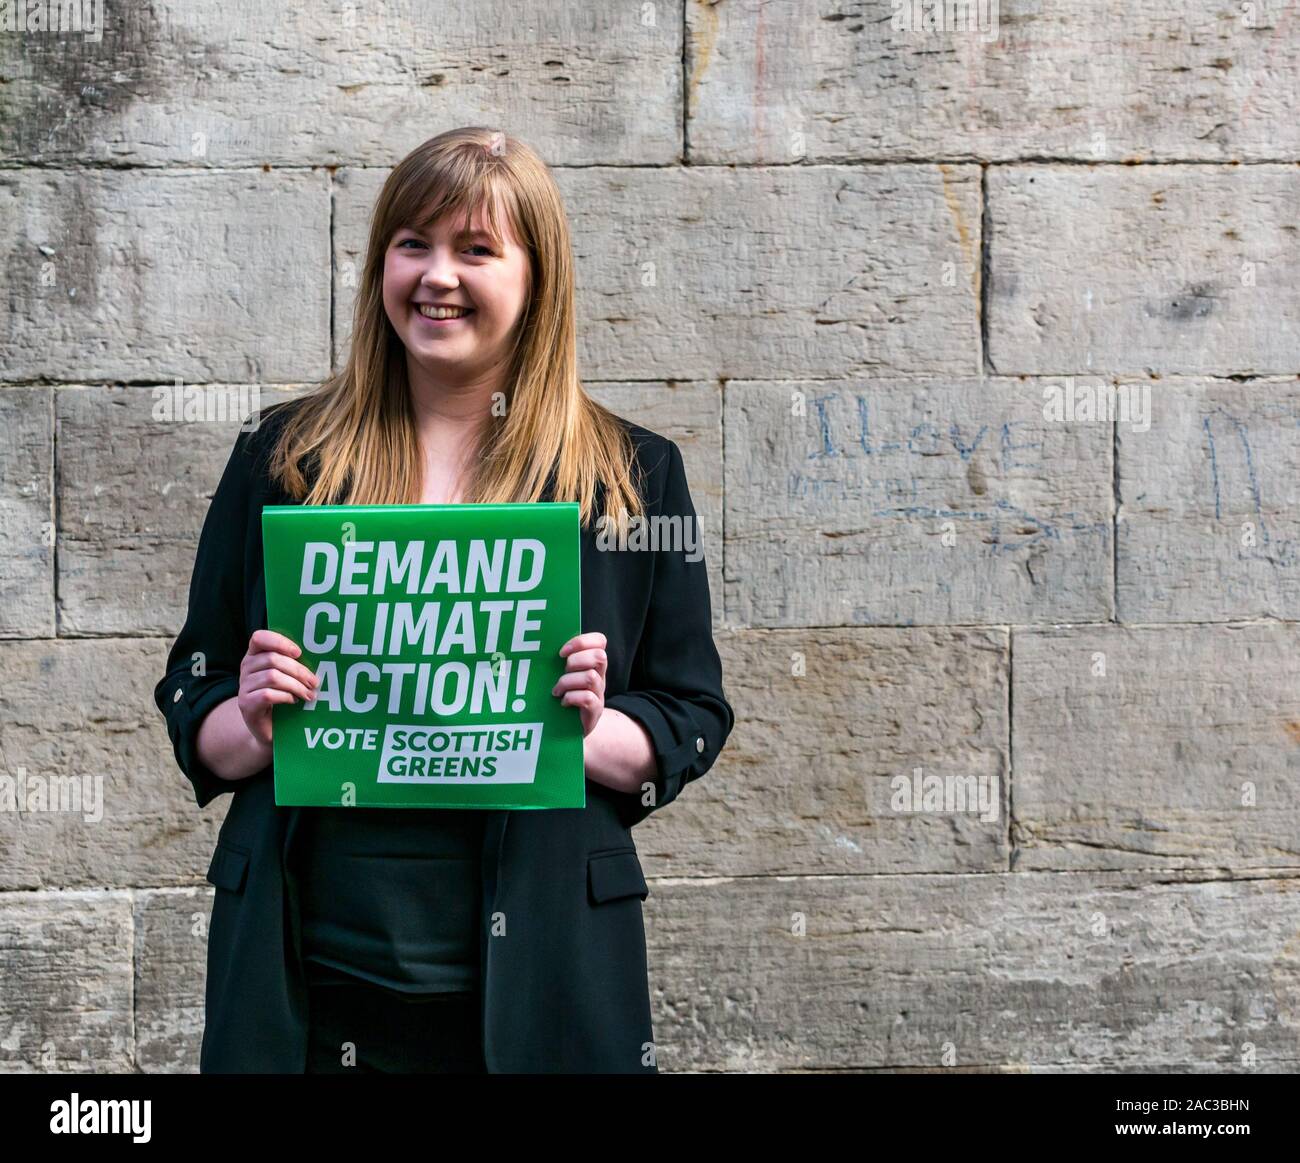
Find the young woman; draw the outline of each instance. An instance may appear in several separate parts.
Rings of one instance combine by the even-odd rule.
[[[712,767],[734,723],[713,638],[706,569],[680,451],[673,441],[613,414],[586,395],[577,375],[572,250],[560,194],[546,166],[529,147],[504,134],[472,127],[431,138],[394,167],[375,205],[346,367],[309,394],[267,409],[255,429],[240,432],[201,531],[184,624],[154,695],[200,809],[223,792],[233,793],[208,873],[216,893],[210,923],[201,1072],[315,1072],[319,1071],[656,1072],[642,911],[648,891],[630,829]],[[263,504],[474,503],[574,501],[580,505],[582,632],[563,648],[564,670],[552,693],[582,719],[587,807],[526,811],[280,808],[275,805],[271,767],[273,706],[314,697],[316,682],[296,642],[268,630],[260,521]],[[655,536],[617,540],[641,521]],[[666,543],[658,532],[674,528],[687,536]]]

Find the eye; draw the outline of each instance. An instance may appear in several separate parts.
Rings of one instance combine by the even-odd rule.
[[[414,243],[417,245],[424,245],[422,241],[416,238],[408,238],[396,244],[398,249],[402,248],[408,243]]]
[[[467,249],[474,250],[480,250],[485,252],[487,256],[491,256],[494,252],[488,247],[482,244],[474,244]]]

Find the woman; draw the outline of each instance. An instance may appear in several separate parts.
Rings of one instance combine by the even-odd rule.
[[[426,141],[394,168],[376,202],[346,368],[308,395],[266,410],[254,431],[241,431],[203,524],[186,615],[154,696],[200,808],[223,792],[233,793],[207,876],[216,888],[210,927],[201,1071],[315,1072],[320,1071],[655,1072],[642,910],[648,892],[630,829],[712,767],[734,723],[713,641],[708,583],[680,452],[675,442],[614,415],[586,396],[577,375],[571,246],[561,198],[548,169],[530,148],[506,135],[472,127]],[[273,803],[272,707],[313,697],[316,683],[296,643],[267,629],[260,519],[263,504],[474,503],[576,501],[580,506],[582,632],[564,647],[565,669],[552,693],[582,718],[587,807],[525,811],[279,808]],[[656,535],[621,541],[636,520]],[[664,545],[664,528],[686,535]]]

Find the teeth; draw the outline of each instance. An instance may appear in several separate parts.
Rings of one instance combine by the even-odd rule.
[[[426,317],[434,319],[441,319],[458,318],[468,314],[470,310],[461,308],[431,307],[424,305],[417,305],[420,313]]]

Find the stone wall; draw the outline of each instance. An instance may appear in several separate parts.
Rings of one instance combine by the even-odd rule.
[[[154,388],[177,383],[259,393],[263,406],[317,382],[340,360],[369,211],[388,167],[425,138],[457,125],[487,124],[529,140],[555,169],[574,229],[583,378],[600,401],[680,443],[704,530],[718,643],[738,724],[717,766],[634,834],[652,889],[645,906],[661,1070],[1295,1070],[1300,1064],[1300,164],[1300,16],[1284,0],[1006,0],[974,4],[977,27],[933,27],[927,3],[826,0],[393,4],[110,3],[101,36],[0,31],[0,431],[0,775],[82,777],[103,811],[0,811],[0,1070],[190,1071],[197,1067],[210,887],[203,878],[226,801],[197,811],[151,697],[184,610],[198,532],[239,423],[157,421]],[[992,795],[981,813],[944,800],[942,792],[978,788]]]

